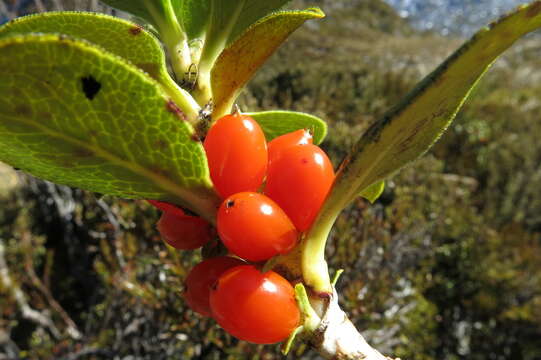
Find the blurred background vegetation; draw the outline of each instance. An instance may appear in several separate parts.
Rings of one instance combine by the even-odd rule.
[[[531,37],[518,43],[489,71],[447,133],[428,154],[389,180],[383,195],[373,206],[360,198],[340,216],[327,252],[331,269],[347,268],[338,285],[344,308],[371,343],[384,353],[412,360],[494,359],[541,360],[541,129],[541,41]],[[281,359],[277,346],[254,346],[228,337],[212,322],[186,309],[181,296],[183,277],[200,258],[199,253],[173,251],[162,243],[155,228],[159,213],[144,202],[127,201],[44,182],[0,164],[0,359]],[[324,146],[336,164],[360,134],[460,44],[463,40],[415,30],[388,5],[380,0],[296,1],[295,6],[320,5],[329,15],[324,21],[307,24],[285,44],[241,97],[242,109],[290,109],[313,113],[327,120],[331,128]],[[85,9],[112,12],[94,1],[32,1],[0,0],[0,15],[5,19],[28,12],[61,9]],[[316,354],[299,345],[288,359],[318,359]]]

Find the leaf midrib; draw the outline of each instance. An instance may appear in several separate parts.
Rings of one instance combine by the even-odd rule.
[[[40,131],[53,137],[59,138],[69,143],[73,144],[91,151],[99,157],[112,163],[127,169],[136,174],[147,178],[166,192],[174,194],[182,199],[191,199],[192,192],[183,187],[179,186],[174,182],[165,177],[155,173],[141,166],[123,159],[98,146],[92,146],[76,138],[60,132],[54,131],[47,127],[41,125],[34,121],[25,119],[20,117],[2,114],[1,117],[9,118],[35,128]]]

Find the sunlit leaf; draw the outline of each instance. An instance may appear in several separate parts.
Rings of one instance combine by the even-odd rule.
[[[189,39],[196,39],[202,37],[208,23],[210,12],[211,0],[173,0],[173,5],[177,18],[181,22],[186,33]]]
[[[276,110],[278,111],[271,111],[248,113],[247,114],[256,120],[261,127],[265,134],[267,141],[270,141],[276,137],[300,129],[307,129],[312,133],[314,145],[320,144],[324,139],[327,133],[327,126],[325,122],[317,117],[309,114],[298,112]]]
[[[305,283],[311,286],[315,291],[328,292],[332,290],[324,259],[325,249],[325,241],[334,221],[340,212],[357,194],[368,186],[384,179],[408,163],[425,153],[447,128],[470,93],[472,89],[494,61],[520,37],[541,27],[541,1],[535,1],[528,5],[521,6],[514,12],[482,29],[453,54],[404,98],[402,102],[392,109],[363,134],[341,166],[334,185],[306,238],[304,243],[302,264]]]
[[[320,9],[314,8],[301,11],[286,11],[274,13],[254,24],[236,40],[221,53],[214,66],[211,73],[212,93],[215,106],[215,115],[218,117],[228,112],[242,89],[259,68],[290,34],[307,20],[321,18],[325,16]]]
[[[258,0],[245,0],[239,17],[229,36],[229,42],[233,41],[243,33],[249,26],[273,12],[280,10],[288,3],[292,0],[268,0],[264,1]]]
[[[426,152],[447,128],[477,82],[498,56],[513,44],[517,39],[541,26],[541,0],[522,7],[513,13],[483,28],[410,92],[400,104],[392,109],[364,133],[343,165],[334,190],[329,200],[334,202],[338,196],[344,202],[352,194],[361,190],[367,186],[383,179]]]
[[[161,82],[164,78],[169,76],[166,71],[165,56],[159,42],[155,37],[138,25],[131,22],[110,16],[96,13],[74,12],[46,12],[18,18],[0,27],[0,37],[16,33],[57,33],[87,40],[102,47],[106,50],[122,57],[149,74],[153,78]]]
[[[177,85],[171,78],[167,70],[165,56],[160,43],[154,36],[138,25],[128,21],[98,13],[72,12],[47,12],[18,18],[0,27],[0,37],[18,33],[57,33],[87,40],[127,60],[145,72],[160,83],[177,104],[187,112],[187,116],[192,120],[197,116],[196,110],[188,94]]]
[[[200,69],[203,74],[207,78],[214,63],[227,43],[227,39],[240,14],[244,1],[234,1],[210,0],[210,11],[206,29],[204,45],[201,56]]]
[[[216,30],[226,31],[228,25],[231,27],[227,42],[231,42],[234,40],[251,25],[272,12],[282,9],[290,0],[243,0],[234,2],[218,1],[215,2],[214,19]],[[190,39],[201,38],[207,27],[211,14],[212,0],[172,0],[173,7],[179,20],[182,24]]]
[[[380,197],[383,192],[385,188],[385,182],[383,181],[379,181],[369,186],[360,192],[360,196],[366,199],[371,203],[373,203]]]
[[[62,35],[42,34],[6,36],[0,39],[0,160],[44,179],[93,191],[122,197],[165,200],[185,206],[201,213],[212,214],[218,201],[212,188],[203,147],[190,124],[184,120],[183,114],[154,80],[124,60],[89,43]]]

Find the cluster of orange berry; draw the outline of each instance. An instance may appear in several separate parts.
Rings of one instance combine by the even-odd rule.
[[[224,200],[217,213],[217,232],[223,244],[233,256],[220,256],[206,259],[192,269],[186,280],[185,298],[191,308],[202,315],[213,317],[223,329],[239,339],[261,344],[275,343],[284,340],[299,325],[300,313],[296,303],[292,285],[284,278],[272,270],[262,273],[259,269],[262,262],[281,254],[286,254],[297,245],[299,234],[308,229],[314,220],[334,180],[335,174],[329,158],[319,147],[313,144],[311,134],[305,130],[298,130],[278,137],[267,143],[261,127],[250,117],[237,112],[221,118],[211,127],[204,142],[211,178],[216,190]],[[149,201],[163,211],[157,227],[165,241],[175,248],[192,249],[202,246],[213,237],[210,225],[198,217],[188,215],[173,205],[155,201]]]

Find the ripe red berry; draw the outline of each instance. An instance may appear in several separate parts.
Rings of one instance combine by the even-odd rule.
[[[266,143],[264,134],[259,125],[249,116],[236,113],[219,118],[208,132],[204,142],[211,178],[218,193],[224,198],[236,193],[244,191],[256,191],[261,185],[265,176],[268,160]]]
[[[263,194],[248,192],[242,192],[229,197],[222,203],[217,216],[217,228],[219,236],[226,247],[234,254],[244,259],[252,261],[259,261],[266,260],[276,255],[289,252],[297,243],[298,233],[290,219],[275,202]]]
[[[294,289],[288,281],[274,271],[262,273],[253,266],[245,265],[232,268],[223,273],[211,290],[210,303],[213,315],[220,326],[229,333],[239,339],[260,344],[270,344],[285,340],[294,329],[299,325],[300,313],[295,300]]]
[[[318,146],[308,144],[301,146],[292,146],[283,150],[279,158],[273,160],[269,165],[265,190],[265,194],[277,203],[289,217],[299,231],[305,231],[310,227],[329,191],[335,176],[332,164],[326,154]]]
[[[147,200],[149,203],[155,207],[163,212],[169,212],[174,213],[180,216],[187,216],[182,209],[170,203],[162,201],[154,200]]]
[[[283,151],[291,146],[313,144],[312,136],[309,131],[304,129],[300,129],[277,137],[268,143],[268,153],[269,163],[272,163],[276,159],[280,157]]]
[[[185,284],[186,289],[184,295],[186,301],[190,308],[202,315],[207,316],[212,316],[209,302],[210,290],[221,274],[233,267],[245,264],[242,260],[236,258],[225,256],[221,256],[207,259],[198,264],[191,270],[186,279]]]
[[[187,250],[192,250],[200,247],[207,243],[212,237],[211,229],[208,223],[204,220],[198,217],[185,215],[181,215],[177,212],[167,211],[162,213],[161,217],[157,224],[157,228],[165,242],[176,249]]]

